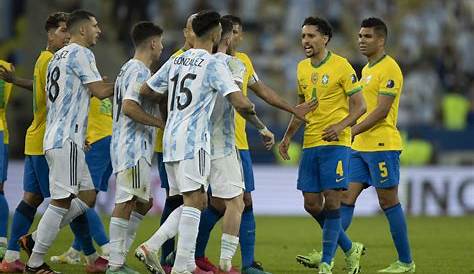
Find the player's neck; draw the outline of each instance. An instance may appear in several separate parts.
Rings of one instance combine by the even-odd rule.
[[[192,48],[190,44],[187,42],[186,41],[182,48],[184,52],[185,51],[186,51],[190,49],[191,48]]]
[[[72,36],[70,40],[70,44],[74,43],[84,47],[87,47],[88,49],[89,46],[84,40],[79,37],[76,37]]]
[[[209,52],[210,53],[212,53],[213,45],[212,41],[196,39],[195,43],[194,44],[194,48],[197,49],[203,49]]]
[[[372,55],[367,57],[369,65],[372,65],[376,63],[383,58],[386,54],[384,49],[379,50],[379,51]]]
[[[143,51],[141,51],[137,49],[135,52],[134,56],[133,58],[138,60],[145,64],[148,68],[150,68],[152,61],[152,57],[150,53]]]
[[[327,56],[329,53],[329,52],[326,48],[320,52],[316,55],[314,55],[311,57],[311,61],[312,65],[317,66],[319,66],[323,60],[325,60]]]
[[[217,49],[217,52],[220,52],[226,54],[228,49],[228,47],[224,44],[221,45],[220,43]]]

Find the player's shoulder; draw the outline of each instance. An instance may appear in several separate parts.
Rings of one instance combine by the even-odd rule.
[[[54,55],[53,53],[47,50],[43,50],[39,55],[36,62],[36,65],[43,66],[45,64],[49,63],[49,62],[52,58]]]
[[[11,63],[8,62],[4,60],[0,59],[0,65],[7,67],[11,67]]]
[[[399,65],[394,58],[388,55],[386,55],[384,59],[381,63],[381,68],[388,71],[392,73],[397,73],[402,74],[401,69]]]
[[[240,52],[236,51],[235,53],[235,57],[244,62],[251,62],[251,60],[249,56],[245,53],[244,52]]]
[[[310,69],[312,67],[311,63],[311,59],[310,58],[306,58],[298,62],[297,66],[297,70],[299,73],[304,72],[304,70]]]
[[[330,52],[331,55],[328,61],[331,62],[337,66],[341,65],[345,66],[349,66],[352,67],[352,66],[348,60],[348,59],[340,55],[333,52]]]
[[[182,48],[181,48],[175,52],[171,55],[171,58],[173,58],[177,57],[181,55],[185,52],[187,51]]]

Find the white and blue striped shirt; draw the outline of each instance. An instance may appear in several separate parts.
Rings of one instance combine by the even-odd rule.
[[[234,108],[226,98],[218,94],[216,102],[211,118],[211,159],[217,159],[226,156],[236,149],[235,140],[235,121]],[[243,83],[243,79],[245,72],[245,67],[243,63],[235,57],[219,52],[213,55],[218,59],[225,63],[229,69],[232,75],[232,79],[241,86]]]
[[[80,147],[83,147],[85,143],[90,97],[91,95],[86,85],[93,82],[102,81],[101,76],[97,69],[94,55],[91,50],[87,48],[74,43],[71,43],[55,53],[48,66],[48,72],[46,81],[47,105],[47,113],[46,130],[44,138],[44,151],[56,148],[61,148],[64,142],[69,138]]]
[[[158,72],[147,81],[148,86],[156,92],[163,94],[168,93],[168,116],[164,132],[163,144],[164,162],[180,161],[186,159],[192,159],[202,149],[211,154],[211,134],[210,130],[211,124],[210,118],[217,98],[217,94],[224,96],[240,90],[233,80],[230,72],[226,65],[204,49],[190,49],[178,57],[169,59]]]
[[[123,65],[117,78],[115,84],[113,114],[113,129],[111,145],[111,157],[114,174],[126,169],[131,168],[137,164],[140,158],[145,158],[151,166],[156,135],[156,131],[155,127],[144,125],[133,120],[123,113],[122,108],[123,100],[132,100],[139,104],[144,111],[152,115],[156,115],[158,111],[156,103],[149,101],[139,95],[139,90],[142,85],[151,75],[151,73],[144,63],[136,59],[132,59]]]

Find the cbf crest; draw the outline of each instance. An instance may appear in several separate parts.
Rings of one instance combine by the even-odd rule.
[[[328,74],[324,74],[322,77],[321,81],[322,85],[328,85],[329,81],[329,76]]]

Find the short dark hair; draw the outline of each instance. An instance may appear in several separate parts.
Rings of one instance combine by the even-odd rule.
[[[374,32],[378,35],[382,36],[386,39],[388,35],[388,30],[386,24],[380,18],[370,17],[365,19],[364,19],[361,24],[361,27],[368,28],[374,28]]]
[[[319,32],[324,35],[328,36],[328,42],[331,40],[332,36],[332,28],[328,21],[319,17],[307,17],[304,21],[302,25],[302,27],[306,26],[307,25],[312,25],[317,27],[318,31]]]
[[[64,12],[56,12],[49,15],[45,23],[44,28],[47,32],[52,29],[55,29],[59,27],[60,22],[64,22],[66,23],[68,19],[68,14]]]
[[[200,11],[193,20],[192,23],[192,28],[197,37],[201,37],[208,33],[210,30],[219,25],[221,16],[218,12],[214,11]]]
[[[139,46],[142,43],[149,38],[153,36],[161,36],[163,33],[163,29],[159,26],[154,24],[154,23],[147,21],[142,21],[135,24],[132,29],[131,34],[132,41],[135,46]]]
[[[84,10],[75,10],[69,15],[69,19],[67,21],[67,28],[70,29],[80,22],[84,21],[85,20],[90,20],[91,16],[93,18],[95,18],[95,15],[88,11]]]
[[[222,38],[226,35],[230,33],[232,33],[233,28],[233,24],[232,21],[226,18],[222,17],[220,21],[222,28],[221,36]]]
[[[242,26],[242,21],[238,16],[230,15],[231,14],[223,16],[223,18],[230,20],[233,23],[231,24]]]

